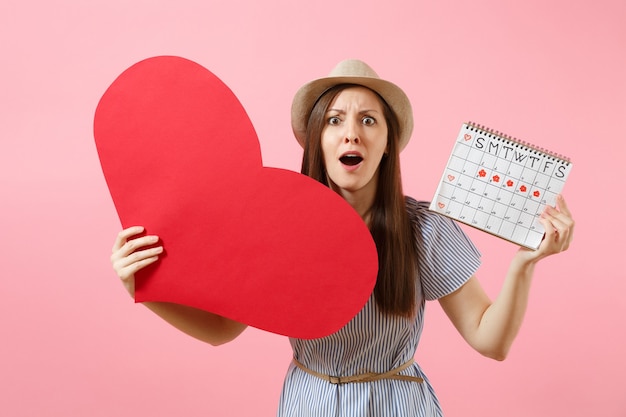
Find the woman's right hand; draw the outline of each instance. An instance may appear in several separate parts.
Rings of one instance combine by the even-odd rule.
[[[163,246],[154,246],[159,240],[159,236],[149,235],[139,237],[135,237],[144,231],[144,228],[140,226],[135,226],[122,230],[118,235],[112,249],[111,261],[113,268],[118,276],[121,280],[129,294],[134,298],[135,292],[135,273],[158,260],[158,256],[163,252]]]

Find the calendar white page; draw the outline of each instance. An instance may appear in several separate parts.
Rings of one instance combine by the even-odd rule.
[[[466,122],[461,128],[429,209],[466,224],[528,248],[537,249],[544,236],[544,228],[538,220],[546,205],[554,205],[557,196],[562,190],[573,165],[570,161],[562,157],[478,125]]]

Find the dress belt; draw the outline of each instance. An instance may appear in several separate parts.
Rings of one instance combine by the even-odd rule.
[[[301,364],[297,359],[293,358],[293,362],[297,367],[310,374],[333,384],[357,383],[362,382],[370,382],[385,379],[389,379],[409,381],[422,383],[423,379],[419,377],[407,375],[399,375],[400,372],[406,369],[414,363],[414,359],[413,358],[401,365],[385,373],[376,373],[372,372],[343,377],[333,376],[320,373],[310,369]]]

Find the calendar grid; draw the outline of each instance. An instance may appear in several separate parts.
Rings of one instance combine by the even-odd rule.
[[[537,249],[545,232],[539,218],[546,205],[555,205],[556,197],[561,191],[573,165],[569,160],[487,128],[466,122],[461,128],[431,205],[430,209],[476,228],[529,248]]]

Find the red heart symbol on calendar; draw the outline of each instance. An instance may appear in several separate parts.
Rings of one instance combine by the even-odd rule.
[[[464,140],[467,141],[471,140],[472,136],[469,134],[465,134],[464,136]]]
[[[181,304],[213,312],[264,330],[300,338],[315,338],[331,334],[347,323],[367,302],[375,283],[377,272],[377,252],[369,231],[356,212],[337,194],[314,180],[295,172],[262,166],[259,141],[245,110],[230,89],[204,67],[182,57],[152,57],[131,66],[112,83],[101,99],[95,112],[94,135],[104,175],[123,227],[143,225],[148,233],[159,235],[166,250],[160,261],[136,274],[136,302],[159,301]]]
[[[447,177],[449,181],[453,181],[455,178],[455,176],[453,175],[448,175]]]
[[[440,202],[439,201],[438,206],[441,210],[442,209],[445,207],[445,204]]]

